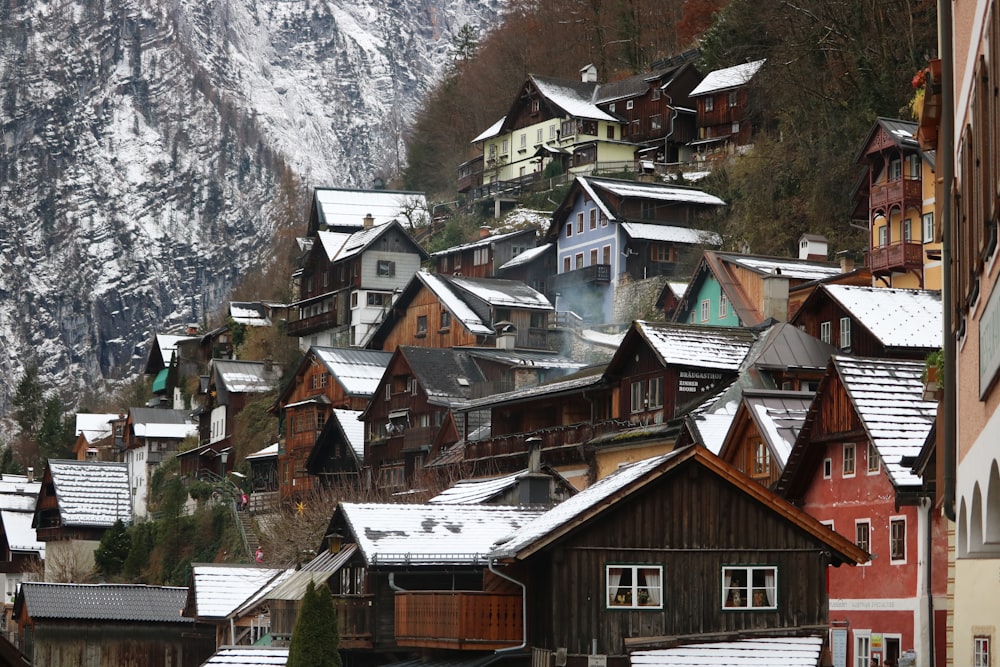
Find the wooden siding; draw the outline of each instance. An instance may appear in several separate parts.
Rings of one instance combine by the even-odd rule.
[[[651,637],[821,625],[828,623],[824,546],[762,504],[752,500],[721,479],[691,464],[670,472],[669,479],[619,506],[583,529],[526,561],[521,575],[528,578],[529,644],[552,650],[565,646],[570,654],[591,654],[591,639],[596,640],[596,653],[622,656],[626,637]],[[662,565],[663,609],[621,610],[606,608],[606,564]],[[777,567],[777,611],[733,611],[722,609],[722,565],[772,565]]]
[[[132,623],[104,624],[35,622],[31,627],[23,630],[21,651],[32,659],[32,664],[50,667],[122,667],[130,665],[142,665],[146,667],[198,667],[215,652],[214,634],[210,629],[196,628],[186,624],[173,627]]]
[[[724,461],[732,465],[752,479],[767,488],[771,488],[781,474],[782,470],[772,451],[763,438],[756,423],[751,419],[744,404],[738,411],[736,419],[730,428],[730,433],[727,437],[728,446],[721,453]],[[757,458],[757,451],[760,444],[766,448],[767,454],[765,470],[758,473]]]
[[[523,636],[522,595],[507,595],[474,591],[420,591],[416,592],[397,592],[395,598],[395,617],[396,639],[399,646],[471,650],[493,650],[519,645]]]
[[[840,318],[851,316],[831,299],[826,298],[806,305],[806,309],[800,309],[795,319],[795,325],[804,325],[806,333],[818,339],[821,339],[821,322],[830,322],[830,344],[840,350]],[[851,317],[851,338],[850,353],[856,356],[869,357],[883,357],[888,356],[884,345],[855,320]]]
[[[478,344],[478,337],[470,332],[457,318],[451,316],[450,327],[441,329],[441,313],[445,308],[433,293],[425,287],[421,287],[418,293],[410,303],[401,317],[386,336],[382,347],[383,351],[395,351],[400,345],[439,348],[449,348],[459,346],[474,346]],[[418,317],[426,317],[426,332],[417,332]]]

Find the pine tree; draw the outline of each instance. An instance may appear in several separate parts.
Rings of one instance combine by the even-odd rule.
[[[339,634],[337,613],[328,587],[322,584],[318,591],[311,581],[303,598],[290,643],[286,667],[341,667],[342,663],[339,653]]]
[[[123,522],[120,518],[102,537],[99,546],[94,554],[95,562],[101,574],[106,577],[114,577],[121,573],[132,546],[131,538]]]

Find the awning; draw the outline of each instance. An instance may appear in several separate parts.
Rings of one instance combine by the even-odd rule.
[[[169,370],[168,368],[164,368],[158,373],[153,382],[152,387],[152,392],[156,394],[165,392],[167,388],[167,378]]]
[[[409,413],[409,409],[407,408],[394,410],[389,412],[388,417],[390,419],[396,419],[407,418]]]

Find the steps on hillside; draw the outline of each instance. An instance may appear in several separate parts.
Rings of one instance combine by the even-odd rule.
[[[250,512],[246,511],[238,511],[237,515],[242,526],[246,541],[246,545],[249,557],[253,558],[253,555],[260,543],[256,530],[255,523]]]

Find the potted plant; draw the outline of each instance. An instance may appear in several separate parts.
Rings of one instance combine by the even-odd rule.
[[[925,385],[924,396],[925,400],[937,400],[942,390],[944,378],[944,361],[943,350],[936,350],[928,355],[925,360],[925,368],[923,376],[923,380]]]

